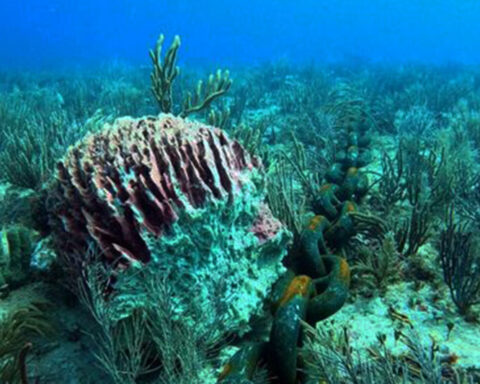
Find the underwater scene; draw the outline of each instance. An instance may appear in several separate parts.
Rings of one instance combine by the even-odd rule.
[[[0,1],[0,330],[0,384],[480,384],[480,22],[480,2],[469,0],[355,0],[230,0],[108,0],[72,2],[68,0]]]

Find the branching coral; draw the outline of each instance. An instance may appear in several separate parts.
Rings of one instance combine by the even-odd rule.
[[[172,96],[172,89],[174,81],[180,72],[179,68],[176,64],[178,50],[180,46],[180,37],[176,35],[170,47],[162,59],[162,49],[165,35],[161,35],[157,41],[155,49],[150,51],[150,55],[153,65],[153,70],[151,74],[152,90],[162,112],[167,113],[172,113],[174,108],[174,104]],[[184,97],[182,109],[177,115],[184,117],[208,108],[213,101],[228,91],[232,83],[229,77],[229,72],[219,70],[214,74],[210,75],[205,85],[202,80],[198,81],[196,88],[193,94],[189,92]]]
[[[67,148],[89,131],[94,129],[99,116],[96,114],[82,125],[68,120],[67,114],[60,103],[51,100],[54,96],[47,94],[43,97],[54,105],[38,106],[39,110],[36,109],[36,98],[24,100],[26,112],[18,116],[22,119],[21,123],[0,128],[0,180],[5,181],[16,187],[32,189],[38,191],[54,172],[56,162],[66,152]]]
[[[432,135],[435,125],[435,119],[433,113],[424,106],[422,105],[417,105],[410,107],[407,111],[399,110],[395,115],[395,120],[394,124],[399,136],[425,137]]]
[[[361,280],[363,284],[367,284],[369,288],[377,289],[381,292],[385,291],[387,285],[398,277],[400,269],[400,259],[392,233],[388,233],[377,247],[368,248],[364,247],[363,256],[352,268],[352,272]]]
[[[425,384],[458,383],[462,382],[473,383],[473,376],[467,375],[461,376],[452,365],[444,361],[434,341],[429,345],[422,345],[417,333],[414,329],[407,334],[399,333],[399,342],[406,347],[406,352],[399,356],[393,355],[386,345],[386,336],[379,333],[377,337],[378,344],[368,348],[368,357],[361,354],[359,350],[354,349],[351,342],[351,337],[347,328],[341,330],[328,332],[324,329],[315,329],[307,326],[307,335],[302,353],[305,363],[305,370],[310,373],[313,382],[319,382],[330,384],[406,384],[414,383]]]
[[[384,212],[388,213],[396,203],[403,200],[406,194],[406,188],[405,181],[403,177],[404,170],[403,161],[403,146],[400,142],[397,149],[394,157],[390,157],[386,152],[382,153],[381,163],[382,167],[381,177],[378,184],[379,198],[381,202],[381,207]]]
[[[275,161],[269,173],[269,182],[267,185],[267,199],[269,206],[272,210],[273,214],[281,220],[290,230],[294,234],[294,238],[298,238],[303,229],[303,217],[305,213],[306,201],[306,197],[295,185],[294,179],[291,176],[286,158],[281,154]]]
[[[455,223],[454,216],[454,209],[450,208],[446,223],[446,227],[442,232],[440,238],[440,259],[443,271],[444,279],[449,288],[452,299],[462,314],[466,314],[471,306],[480,303],[480,266],[473,232],[465,225]]]
[[[2,133],[4,145],[0,158],[0,166],[1,178],[15,186],[34,189],[39,189],[42,185],[50,176],[57,158],[63,154],[62,150],[62,146],[59,142],[60,135],[65,134],[60,132],[58,122],[51,121],[37,123],[33,121],[26,121],[22,132]]]
[[[176,66],[177,52],[180,46],[180,38],[177,34],[162,60],[162,51],[164,39],[164,35],[162,33],[157,40],[155,49],[150,51],[150,56],[153,63],[153,70],[151,74],[152,90],[162,112],[166,113],[170,113],[173,107],[172,94],[172,90],[173,82],[181,70]]]
[[[25,362],[26,354],[31,347],[31,342],[36,338],[40,336],[45,336],[52,333],[53,329],[46,316],[44,311],[45,303],[37,303],[18,309],[0,320],[0,378],[2,382],[7,383],[21,382],[23,384],[28,384],[26,368]]]
[[[124,384],[133,384],[148,378],[162,384],[175,383],[183,384],[198,383],[211,380],[213,359],[210,355],[212,350],[219,347],[217,327],[222,318],[213,318],[211,313],[202,312],[201,304],[195,301],[193,297],[184,297],[188,304],[183,316],[179,318],[177,312],[178,293],[174,292],[166,276],[142,276],[143,286],[149,299],[146,307],[135,311],[129,316],[119,320],[111,313],[111,308],[104,297],[102,280],[103,272],[96,270],[100,265],[96,265],[89,271],[87,280],[80,283],[79,289],[81,301],[91,313],[99,327],[90,335],[95,344],[95,357],[103,370],[110,376],[115,383]]]
[[[399,252],[405,257],[416,254],[421,246],[424,245],[431,236],[431,218],[430,206],[419,204],[413,207],[409,217],[402,221],[395,230],[395,239]]]

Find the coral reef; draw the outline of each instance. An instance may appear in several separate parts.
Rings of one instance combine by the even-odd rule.
[[[250,157],[236,141],[231,140],[220,130],[169,115],[139,119],[124,118],[106,126],[102,132],[89,137],[72,149],[58,166],[58,181],[52,186],[50,199],[52,223],[65,265],[78,277],[86,271],[86,266],[98,261],[90,260],[86,250],[93,243],[99,248],[101,262],[108,270],[105,289],[110,290],[110,305],[118,307],[118,317],[125,316],[148,299],[142,296],[142,281],[136,278],[139,270],[145,270],[146,275],[167,274],[176,291],[193,293],[203,304],[206,311],[212,310],[213,296],[220,295],[228,306],[229,317],[223,324],[226,330],[232,330],[247,322],[251,315],[260,309],[260,304],[270,290],[271,286],[284,270],[280,262],[286,252],[290,234],[272,216],[264,201],[262,166],[256,158]],[[179,301],[177,311],[182,314],[182,305]]]
[[[360,202],[365,196],[368,190],[368,180],[357,168],[365,166],[369,160],[368,146],[370,141],[367,137],[369,126],[361,112],[354,110],[349,121],[344,121],[338,138],[340,150],[336,160],[325,174],[326,183],[321,186],[309,185],[308,179],[304,177],[304,184],[313,196],[312,206],[315,215],[311,218],[294,245],[295,252],[284,262],[290,270],[276,283],[273,294],[272,323],[268,341],[255,345],[249,345],[236,353],[220,375],[220,381],[230,383],[252,380],[255,371],[254,366],[262,359],[266,361],[269,369],[281,384],[293,384],[301,380],[309,380],[308,376],[299,369],[299,351],[304,339],[303,320],[312,326],[334,314],[345,304],[350,284],[350,271],[347,261],[337,254],[329,254],[329,250],[333,249],[338,253],[355,233],[354,223],[351,215],[358,210],[354,201]],[[301,166],[297,166],[298,174],[303,175]],[[312,190],[318,189],[318,198]]]
[[[35,341],[30,351],[23,342],[7,359],[19,381],[18,361],[23,349],[29,382],[74,382],[80,377],[109,383],[170,382],[182,383],[247,382],[321,382],[329,383],[372,382],[477,382],[479,328],[477,235],[479,227],[480,73],[476,67],[429,67],[351,63],[319,64],[302,67],[282,62],[235,69],[235,84],[223,70],[195,88],[196,80],[205,76],[202,68],[177,69],[178,37],[164,54],[161,37],[151,55],[153,67],[132,67],[118,62],[98,69],[61,73],[0,73],[0,227],[2,231],[0,273],[9,286],[0,291],[0,316],[7,316],[32,301],[18,297],[54,297],[60,332],[53,342]],[[77,305],[61,283],[75,288],[84,306]],[[154,116],[159,110],[174,114],[140,118],[121,118],[114,122],[113,116]],[[197,122],[179,118],[193,115]],[[93,368],[96,359],[103,371]],[[52,238],[59,258],[51,247]]]

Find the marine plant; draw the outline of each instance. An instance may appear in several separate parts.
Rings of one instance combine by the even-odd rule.
[[[162,59],[162,51],[165,36],[161,34],[158,39],[155,48],[149,52],[153,65],[153,70],[151,74],[152,90],[162,113],[173,113],[175,106],[172,95],[172,89],[175,78],[180,74],[180,68],[176,66],[177,54],[180,44],[180,38],[177,34],[174,38],[172,43]],[[229,77],[229,72],[218,70],[215,74],[211,74],[208,79],[205,85],[201,79],[198,82],[194,93],[188,92],[183,97],[183,104],[180,111],[176,114],[183,117],[196,113],[209,107],[213,101],[228,91],[232,83]]]
[[[381,176],[378,183],[378,197],[382,211],[388,214],[393,207],[404,199],[406,194],[406,186],[404,178],[403,154],[402,143],[400,142],[397,147],[394,156],[390,156],[386,151],[382,152],[381,163]]]
[[[61,153],[59,140],[60,136],[60,126],[61,122],[54,122],[53,119],[47,122],[42,122],[26,121],[22,132],[2,132],[4,147],[1,153],[0,160],[0,170],[2,179],[18,187],[34,189],[39,189],[42,185],[50,176],[57,158]]]
[[[407,136],[419,138],[423,138],[431,136],[436,122],[433,114],[425,105],[415,105],[410,107],[407,111],[398,110],[395,116],[394,125],[397,131],[397,133],[400,137]]]
[[[293,384],[300,380],[309,380],[308,374],[301,370],[299,353],[304,339],[304,321],[312,326],[336,313],[346,301],[350,283],[350,271],[347,261],[340,255],[343,248],[356,231],[351,215],[358,210],[356,202],[361,202],[368,190],[368,180],[358,169],[365,166],[369,159],[368,152],[369,141],[367,135],[370,126],[360,112],[349,120],[343,122],[338,140],[340,149],[336,161],[325,175],[325,182],[321,185],[309,185],[310,190],[317,191],[312,206],[314,215],[297,238],[293,250],[284,262],[289,270],[275,285],[272,297],[272,324],[268,340],[245,344],[224,367],[219,377],[219,382],[232,383],[242,382],[250,383],[259,362],[264,361],[280,384]]]
[[[395,356],[386,345],[387,336],[381,333],[377,333],[377,342],[366,349],[369,355],[364,355],[353,347],[349,330],[345,327],[340,329],[320,327],[316,329],[306,325],[307,333],[302,353],[305,363],[305,370],[310,373],[312,379],[309,383],[342,384],[415,384],[474,383],[474,375],[458,371],[454,366],[448,356],[440,352],[435,340],[426,345],[422,343],[417,330],[413,329],[405,332],[399,331],[395,333],[396,342],[404,346],[405,352]]]
[[[462,98],[455,106],[452,112],[448,116],[448,122],[453,132],[454,138],[453,142],[467,144],[469,141],[474,150],[480,148],[480,113],[477,106],[475,106],[473,101],[465,98]]]
[[[390,232],[385,235],[379,244],[368,247],[359,248],[357,252],[360,254],[359,259],[352,267],[352,272],[362,284],[366,284],[371,289],[377,289],[382,293],[386,290],[387,286],[398,278],[401,270],[400,259],[399,255],[393,234]]]
[[[35,100],[27,99],[25,107],[29,112],[22,118],[21,127],[14,125],[2,127],[0,131],[0,179],[9,183],[16,187],[31,189],[38,191],[42,186],[52,175],[56,162],[65,152],[67,147],[83,136],[92,126],[92,121],[86,121],[81,125],[69,120],[59,101],[50,101],[56,103],[37,112],[35,108]],[[50,95],[47,100],[55,97]]]
[[[54,172],[56,162],[65,152],[69,145],[73,144],[91,129],[95,129],[93,122],[102,118],[106,119],[110,114],[138,114],[144,111],[152,112],[148,92],[143,93],[145,86],[142,79],[143,73],[117,65],[115,68],[101,68],[102,75],[85,71],[59,75],[32,73],[18,74],[3,83],[0,92],[0,180],[11,184],[15,187],[26,188],[38,191]]]
[[[207,118],[207,122],[209,125],[217,127],[221,129],[225,129],[227,127],[230,117],[231,112],[230,108],[224,105],[220,108],[222,109],[216,108],[211,108],[208,114]]]
[[[28,384],[28,377],[26,357],[28,352],[32,347],[32,343],[37,337],[46,336],[52,333],[53,329],[45,314],[45,303],[34,303],[27,306],[19,308],[2,318],[0,318],[0,378],[3,383],[13,384],[15,383]]]
[[[436,174],[436,195],[443,197],[438,199],[443,210],[439,210],[443,219],[448,207],[455,204],[457,216],[472,223],[478,222],[479,203],[478,194],[479,173],[478,160],[478,155],[474,148],[474,143],[467,137],[465,131],[460,135],[456,132],[447,131],[441,139],[445,154],[441,169]]]
[[[305,362],[305,370],[309,372],[313,382],[322,382],[330,384],[353,384],[382,383],[387,384],[410,383],[410,374],[404,363],[395,364],[391,355],[386,348],[379,348],[378,359],[371,359],[363,357],[352,347],[349,332],[346,328],[329,332],[322,328],[318,329],[307,327],[307,335],[302,352]]]
[[[30,257],[33,251],[35,238],[38,236],[31,230],[22,226],[11,226],[0,229],[0,286],[4,289],[11,286],[17,286],[25,280],[29,269]]]
[[[263,140],[270,121],[268,120],[261,120],[253,124],[246,124],[242,123],[233,128],[229,130],[230,135],[241,143],[244,148],[252,155],[261,156],[262,160],[265,160],[266,151],[268,150],[264,144]],[[221,126],[214,124],[210,125],[217,127]]]
[[[421,246],[425,244],[431,236],[432,216],[429,205],[422,203],[418,203],[410,209],[410,214],[404,219],[400,221],[394,229],[396,242],[398,251],[405,257],[416,254]]]
[[[278,376],[275,366],[286,360],[284,366],[289,368],[282,374],[286,377],[296,370],[298,380],[303,379],[302,351],[307,342],[306,321],[300,326],[291,319],[286,320],[301,336],[301,341],[281,344],[281,337],[271,337],[269,328],[263,331],[262,343],[255,344],[257,332],[247,333],[252,329],[261,333],[255,317],[272,316],[277,334],[281,332],[281,320],[296,302],[305,306],[307,314],[304,320],[308,321],[309,307],[320,297],[339,281],[333,278],[324,279],[312,271],[323,266],[319,263],[315,264],[318,255],[324,263],[323,267],[329,268],[328,260],[330,255],[347,256],[353,275],[370,288],[379,287],[381,291],[386,290],[398,275],[397,251],[394,257],[384,257],[381,247],[387,233],[396,229],[398,249],[402,251],[402,262],[410,262],[421,244],[433,244],[432,240],[437,240],[436,231],[440,214],[453,200],[456,206],[457,232],[461,229],[468,235],[471,253],[475,255],[476,243],[474,234],[480,213],[478,186],[477,154],[472,150],[478,149],[478,110],[480,106],[478,95],[478,70],[465,69],[466,77],[459,72],[413,66],[401,67],[328,65],[308,68],[303,72],[280,63],[246,70],[238,76],[242,91],[238,87],[229,89],[229,97],[221,104],[218,97],[209,105],[215,109],[203,108],[196,117],[207,118],[210,124],[227,130],[226,140],[230,143],[237,139],[246,152],[262,158],[264,167],[253,167],[253,172],[266,173],[251,184],[253,196],[259,190],[259,200],[266,201],[274,217],[278,218],[290,231],[295,233],[293,246],[281,266],[280,247],[284,250],[283,255],[287,253],[287,241],[277,245],[278,257],[274,263],[282,269],[287,266],[290,271],[276,287],[275,295],[271,295],[271,286],[280,272],[261,288],[261,296],[252,307],[251,322],[241,321],[242,327],[232,326],[233,344],[242,351],[226,366],[224,382],[235,381],[235,375],[239,373],[243,380],[254,381],[254,377],[260,372],[273,380],[272,376]],[[211,244],[216,261],[225,255],[217,251],[236,247],[240,240],[251,235],[243,231],[233,231],[234,240],[228,239],[231,218],[228,214],[230,210],[245,209],[245,215],[234,216],[233,223],[243,224],[256,217],[257,208],[255,204],[240,206],[239,201],[250,201],[233,192],[232,202],[229,194],[224,195],[227,200],[217,199],[210,205],[198,205],[184,213],[181,208],[175,207],[184,214],[162,232],[162,239],[172,240],[162,249],[162,242],[150,241],[146,225],[151,224],[153,216],[143,215],[143,211],[150,213],[154,211],[148,203],[157,199],[151,192],[145,166],[149,167],[146,138],[142,137],[145,128],[138,126],[137,135],[121,147],[121,151],[110,153],[100,161],[91,162],[91,154],[85,155],[86,145],[75,145],[82,155],[77,157],[71,153],[61,160],[71,179],[75,188],[63,190],[60,196],[51,190],[45,195],[35,195],[36,199],[54,203],[50,212],[62,212],[61,218],[70,223],[80,224],[82,235],[87,239],[80,248],[89,247],[92,243],[113,253],[112,262],[100,251],[99,264],[105,267],[102,283],[99,289],[98,302],[113,312],[104,314],[109,320],[107,330],[111,330],[112,341],[99,337],[99,349],[105,369],[110,362],[117,362],[109,367],[112,377],[118,377],[118,372],[138,381],[162,371],[165,377],[174,377],[169,382],[180,382],[192,377],[188,373],[203,365],[211,366],[210,362],[203,362],[204,350],[200,345],[200,360],[195,360],[195,344],[190,350],[186,344],[174,345],[180,334],[186,334],[182,341],[197,340],[187,326],[195,317],[186,314],[190,305],[182,292],[192,288],[201,305],[205,297],[220,298],[225,304],[237,287],[234,283],[242,286],[242,280],[235,281],[230,288],[209,286],[209,293],[202,292],[202,282],[207,281],[218,272],[229,279],[229,269],[211,268],[209,274],[193,275],[189,257],[197,258],[199,249],[204,251]],[[33,131],[37,125],[47,121],[45,115],[60,116],[65,123],[59,127],[60,135],[80,129],[100,105],[103,109],[99,114],[99,125],[91,130],[98,132],[108,114],[139,116],[156,112],[152,102],[154,95],[149,97],[147,69],[129,68],[119,64],[111,67],[99,69],[101,76],[87,72],[62,75],[23,74],[12,78],[0,77],[2,81],[0,108],[0,124],[2,132],[14,133],[13,137],[23,137],[23,133],[15,135],[23,130]],[[165,293],[148,294],[141,297],[142,312],[127,300],[124,307],[117,307],[117,313],[113,310],[123,292],[133,293],[135,288],[148,293],[148,283],[157,281],[141,268],[148,268],[149,264],[124,256],[121,246],[136,243],[124,238],[124,243],[119,244],[118,239],[130,232],[121,232],[132,223],[141,238],[148,238],[148,247],[165,256],[158,265],[161,274],[173,271],[165,285],[171,289],[170,282],[179,282],[179,288]],[[352,145],[348,141],[350,136],[361,142],[364,136],[372,136],[379,145],[384,145],[382,176],[373,183],[367,183],[361,166],[349,170],[345,165],[355,159],[369,160],[368,146]],[[88,254],[70,253],[70,249],[76,249],[74,236],[67,235],[80,232],[57,232],[63,222],[53,219],[50,224],[54,234],[60,238],[61,247],[69,250],[62,256],[66,266],[77,272],[73,277],[90,278],[92,273],[81,269],[81,264],[97,264]],[[385,134],[391,136],[395,129],[395,115],[403,130],[412,128],[405,124],[406,120],[414,122],[416,112],[420,120],[427,117],[433,120],[424,119],[420,131],[425,126],[435,139],[402,142],[395,150],[390,150],[391,137],[378,136]],[[362,367],[353,367],[350,372],[357,372],[356,382],[361,380],[383,382],[378,373],[368,373],[371,369],[381,371],[388,380],[402,380],[401,376],[389,376],[392,372],[397,375],[396,369],[403,366],[387,359],[387,367],[381,367],[376,364],[380,358],[378,354],[363,362]],[[168,305],[161,301],[159,307],[169,309],[159,314],[168,318],[169,322],[164,319],[156,320],[165,329],[174,329],[171,334],[157,340],[158,347],[151,349],[145,347],[153,345],[151,339],[147,344],[137,342],[150,337],[153,332],[148,306],[143,306],[155,297],[168,297]],[[195,169],[182,162],[180,167],[175,167],[177,154],[182,161],[191,155],[186,151],[181,151],[181,146],[169,145],[179,138],[174,135],[164,143],[160,140],[158,146],[175,147],[165,156],[170,174],[177,180],[175,191],[182,190],[176,174],[190,178],[189,170]],[[191,71],[172,78],[170,92],[164,93],[171,96],[171,111],[179,115],[182,111],[182,95],[198,74]],[[37,172],[29,163],[27,168],[19,161],[12,157],[4,162],[9,165],[12,176],[28,182],[38,190],[51,171],[51,165],[39,182],[19,174],[23,170]],[[344,363],[328,353],[327,347],[323,367],[330,371],[330,377],[322,379],[328,382],[349,381],[346,377],[337,378],[336,374],[344,372]],[[250,259],[244,264],[240,265],[243,258],[240,254],[226,262],[243,269],[240,275],[253,265],[254,276],[244,282],[258,289],[256,282],[263,279],[261,268]],[[173,347],[187,357],[184,362],[168,356],[168,366],[161,369],[149,351],[165,350],[169,354]],[[119,168],[126,199],[117,198],[111,199],[113,193],[118,192],[115,185],[111,184],[100,193],[96,183],[104,179],[114,181],[115,170]],[[95,210],[97,199],[106,202],[105,210],[97,214],[118,218],[121,225],[116,226],[113,234],[108,232],[110,221],[104,227],[98,215],[87,215]],[[55,205],[64,198],[75,204],[87,197],[92,197],[88,204],[57,211]],[[272,345],[280,345],[279,351],[291,347],[295,352],[280,354],[273,360],[269,351]],[[19,145],[10,147],[10,141],[3,140],[0,144],[4,155],[4,145],[8,142],[8,153],[13,154],[26,152]],[[18,214],[9,215],[8,208],[3,207],[3,216],[8,224],[15,223]],[[211,314],[210,320],[219,318],[215,316],[226,309],[205,310],[204,314]],[[163,50],[157,54],[160,64],[165,71],[167,55],[162,57]],[[368,135],[358,134],[361,124],[370,125]],[[337,307],[341,305],[346,290],[345,283],[336,302]],[[426,252],[432,252],[428,247],[416,257],[430,264],[430,258],[423,258]],[[127,352],[125,345],[141,349],[141,353]],[[422,380],[412,371],[409,377],[413,382]],[[110,136],[106,139],[114,148],[118,143]],[[64,145],[52,158],[64,155]],[[317,291],[304,294],[312,285],[316,285]],[[134,145],[138,138],[142,144],[138,151]],[[188,240],[197,232],[202,234],[193,241]],[[104,132],[97,135],[95,140],[104,140]],[[224,148],[230,154],[228,146],[219,146],[221,155]],[[205,98],[204,92],[198,99],[200,106]],[[145,361],[138,360],[138,356],[151,356]],[[463,227],[466,218],[473,227]],[[202,318],[196,324],[208,324],[207,320]],[[90,164],[99,178],[92,177]],[[186,194],[181,191],[179,200],[184,201]],[[65,273],[66,280],[73,281],[71,274]],[[241,309],[231,317],[240,316],[245,307]],[[193,187],[188,190],[194,195],[199,191]],[[214,308],[217,304],[208,301],[208,308]],[[286,334],[285,340],[292,340],[296,337]],[[129,211],[131,222],[126,219],[125,211]],[[33,121],[32,127],[28,127],[24,121]],[[135,246],[127,251],[137,254]],[[98,336],[105,334],[100,325]],[[111,267],[116,261],[121,267],[117,268]],[[309,224],[317,230],[309,232]],[[212,237],[221,241],[208,242]],[[175,60],[170,70],[177,68]],[[358,365],[354,356],[352,366]],[[448,136],[450,129],[456,136]],[[364,196],[365,190],[374,192]],[[112,158],[123,160],[112,163]],[[376,168],[376,163],[365,172]],[[269,311],[271,301],[276,302]],[[214,229],[201,232],[206,227]],[[214,141],[223,140],[219,135]],[[432,263],[430,269],[439,266]],[[128,356],[133,356],[132,361],[128,361]],[[460,152],[460,147],[464,148],[466,152]],[[464,160],[468,151],[468,162]],[[52,183],[58,187],[58,180]],[[407,111],[403,116],[400,111]],[[30,92],[34,95],[26,97]],[[89,195],[93,190],[97,193]],[[289,294],[293,295],[289,302]],[[139,189],[146,193],[140,194]],[[140,369],[135,368],[140,363]],[[296,363],[296,369],[291,367]],[[130,341],[124,342],[131,336]]]
[[[178,294],[173,292],[172,286],[168,284],[167,276],[158,276],[153,279],[145,275],[145,291],[149,298],[148,306],[134,311],[131,315],[119,320],[111,313],[111,309],[103,294],[105,273],[100,265],[91,265],[86,281],[79,281],[80,300],[92,315],[98,327],[90,335],[95,345],[94,355],[99,365],[115,383],[133,384],[143,380],[153,380],[157,383],[199,383],[211,376],[207,368],[214,362],[213,352],[220,347],[222,340],[217,340],[217,324],[222,318],[212,321],[211,314],[204,312],[199,304],[191,297],[183,297],[189,303],[183,314],[196,323],[186,322],[176,314]],[[206,318],[208,318],[208,330],[206,326]]]
[[[14,187],[12,188],[5,188],[4,192],[0,198],[0,227],[4,227],[18,224],[27,226],[31,223],[32,213],[30,203],[29,205],[30,199],[34,196],[32,191],[19,190]]]
[[[453,197],[452,184],[455,178],[455,174],[451,165],[446,148],[437,141],[428,144],[416,138],[403,141],[403,151],[404,157],[403,164],[407,196],[409,203],[413,206],[419,204],[428,204],[431,209],[440,206],[444,207],[448,205]]]
[[[237,83],[235,88],[231,90],[231,95],[230,95],[233,99],[228,106],[229,116],[227,123],[226,128],[236,126],[242,123],[247,109],[247,105],[251,98],[250,96],[252,91],[251,87],[249,87],[249,83],[245,81]],[[224,106],[223,110],[227,109],[227,106]]]
[[[281,153],[274,159],[267,175],[270,181],[267,185],[267,198],[268,204],[271,209],[274,216],[280,219],[289,229],[293,234],[295,239],[299,237],[304,227],[304,219],[307,208],[307,199],[304,193],[295,184],[295,180],[291,176],[291,165],[284,153]]]
[[[474,225],[476,225],[476,223],[480,223],[480,177],[474,174],[469,181],[465,183],[466,187],[458,197],[456,201],[457,209],[457,214]]]
[[[51,223],[65,266],[77,277],[90,275],[86,266],[97,264],[84,251],[94,243],[100,250],[100,261],[105,267],[103,293],[108,297],[109,321],[120,328],[121,334],[106,340],[124,339],[122,321],[149,308],[148,290],[142,288],[143,282],[160,275],[169,275],[169,282],[176,292],[189,292],[197,279],[203,282],[197,297],[212,317],[218,312],[211,306],[218,300],[226,305],[230,318],[223,321],[223,328],[217,326],[216,332],[234,331],[254,313],[260,313],[261,300],[269,294],[273,303],[273,320],[269,341],[255,345],[236,356],[221,377],[227,380],[240,376],[251,379],[256,370],[245,373],[243,365],[265,356],[266,351],[277,367],[274,371],[286,383],[293,383],[298,377],[297,359],[303,331],[299,320],[304,319],[313,324],[335,313],[346,300],[350,278],[349,268],[344,258],[330,253],[328,249],[339,251],[355,232],[351,215],[368,190],[368,180],[359,170],[368,162],[368,125],[361,115],[346,123],[339,136],[339,151],[323,185],[311,185],[315,200],[313,217],[297,239],[297,254],[292,254],[285,262],[288,273],[280,262],[286,252],[289,236],[265,205],[260,162],[219,130],[168,115],[138,119],[122,118],[72,148],[58,166],[57,181],[49,187]],[[221,296],[213,295],[213,270],[225,272],[218,275],[226,285]],[[186,302],[176,295],[176,316],[185,315]],[[241,290],[244,284],[256,284],[256,291],[246,290]],[[235,259],[235,272],[224,268],[234,265],[228,259],[230,253]],[[321,191],[331,189],[334,194],[324,198]],[[257,271],[254,265],[260,261],[263,267]],[[228,234],[222,235],[225,224],[229,227]],[[271,285],[280,277],[278,281],[270,294]],[[253,251],[256,262],[248,256]],[[196,266],[189,270],[189,260]],[[219,255],[211,258],[216,248]],[[231,233],[238,226],[238,234]],[[108,350],[119,350],[114,346]]]
[[[440,236],[440,249],[439,253],[445,282],[449,288],[450,294],[453,301],[462,315],[466,315],[468,311],[472,306],[480,303],[480,266],[476,240],[473,232],[466,223],[455,223],[454,208],[452,205],[449,210],[446,220],[445,227]]]
[[[109,376],[114,382],[119,384],[136,383],[138,379],[149,372],[149,357],[150,351],[146,336],[146,322],[144,314],[136,311],[130,316],[118,321],[111,314],[103,293],[104,278],[100,272],[100,266],[93,265],[89,270],[84,281],[78,281],[77,292],[81,302],[89,311],[96,323],[97,327],[90,335],[95,347],[94,355],[98,364]],[[93,250],[89,250],[91,257],[96,257]]]

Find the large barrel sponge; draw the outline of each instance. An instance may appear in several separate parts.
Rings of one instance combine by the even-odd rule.
[[[109,270],[108,301],[114,316],[125,316],[134,309],[148,304],[145,280],[163,276],[179,295],[175,297],[177,311],[180,317],[187,306],[186,300],[195,300],[206,313],[218,316],[218,308],[223,307],[223,326],[226,331],[241,328],[261,307],[273,284],[284,271],[281,261],[291,240],[291,234],[271,213],[265,202],[265,181],[261,163],[219,129],[169,115],[154,117],[118,119],[73,147],[58,165],[57,181],[51,190],[49,206],[56,240],[65,265],[75,275],[84,275],[91,263],[100,263]],[[100,248],[100,260],[90,258],[85,250],[93,244]]]

